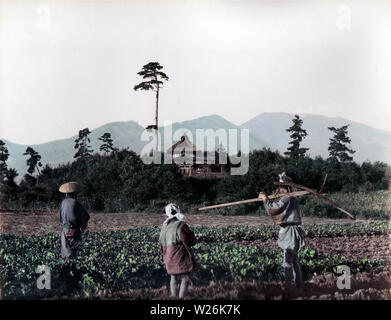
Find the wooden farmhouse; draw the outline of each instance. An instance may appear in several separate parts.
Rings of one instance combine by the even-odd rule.
[[[205,179],[220,179],[225,177],[229,174],[226,171],[226,165],[218,163],[218,152],[209,152],[209,156],[213,156],[215,160],[215,164],[207,163],[208,153],[197,148],[189,139],[185,133],[179,141],[166,150],[167,153],[171,153],[174,163],[176,163],[179,168],[182,175],[186,177]]]

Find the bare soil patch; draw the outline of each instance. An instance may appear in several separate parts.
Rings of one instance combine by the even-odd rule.
[[[51,233],[58,233],[60,229],[59,213],[54,214],[46,212],[0,212],[0,232],[26,236],[35,235],[43,235]],[[90,213],[91,218],[88,225],[88,230],[95,232],[123,230],[140,227],[157,226],[161,226],[166,217],[162,214],[156,213],[143,213],[132,212],[128,213]],[[199,215],[190,214],[186,216],[186,222],[191,226],[203,226],[224,227],[232,225],[241,225],[254,226],[269,225],[273,223],[269,216],[230,216],[197,214]],[[303,224],[355,223],[349,219],[327,219],[311,217],[303,217]]]

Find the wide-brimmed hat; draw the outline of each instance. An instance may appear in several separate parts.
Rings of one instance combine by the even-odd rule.
[[[60,186],[59,191],[62,193],[71,193],[78,192],[80,190],[80,186],[79,183],[72,181],[70,182],[68,182]]]

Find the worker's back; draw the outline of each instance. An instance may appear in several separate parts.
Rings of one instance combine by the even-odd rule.
[[[160,242],[164,247],[178,245],[180,244],[180,228],[185,224],[181,221],[177,219],[172,219],[167,225],[163,225],[160,235]]]
[[[173,217],[168,223],[163,225],[160,235],[159,240],[163,254],[163,258],[168,274],[182,274],[190,272],[194,270],[195,264],[194,254],[191,248],[196,242],[196,239],[194,234],[185,223]]]
[[[90,217],[86,210],[82,206],[75,198],[71,197],[67,197],[61,202],[60,213],[60,221],[63,226],[68,226],[69,228],[80,229],[84,230],[87,226],[88,221]]]
[[[286,208],[284,211],[285,215],[283,221],[283,223],[290,224],[294,224],[301,225],[302,222],[300,212],[299,205],[299,201],[297,197],[286,196],[279,200],[285,204],[286,204]]]

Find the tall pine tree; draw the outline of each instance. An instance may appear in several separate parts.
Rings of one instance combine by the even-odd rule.
[[[160,90],[163,85],[163,80],[168,81],[169,77],[165,73],[161,71],[164,68],[157,62],[150,62],[143,66],[142,70],[138,74],[145,80],[140,83],[134,86],[134,90],[140,90],[138,89],[149,91],[147,90],[152,90],[156,92],[155,99],[155,125],[150,128],[155,129],[156,138],[155,149],[156,155],[158,148],[158,116],[159,94]]]
[[[27,147],[26,152],[22,154],[25,155],[27,155],[31,157],[27,159],[27,165],[28,167],[27,172],[31,175],[36,171],[37,171],[39,175],[40,173],[39,167],[42,167],[42,163],[40,161],[42,156],[31,147]]]
[[[354,159],[348,154],[352,154],[356,153],[346,145],[351,143],[351,139],[348,136],[348,129],[349,125],[346,125],[339,128],[331,127],[327,128],[334,133],[333,138],[330,138],[330,143],[328,148],[329,156],[328,160],[332,162],[336,162],[343,163],[352,161]]]
[[[77,139],[75,140],[75,144],[74,148],[78,150],[77,151],[74,156],[75,159],[80,158],[84,159],[89,158],[92,154],[93,151],[89,145],[90,141],[89,135],[91,133],[88,128],[86,128],[82,130],[79,130],[79,134]]]
[[[102,140],[102,144],[100,147],[100,151],[102,151],[106,154],[116,150],[117,149],[113,147],[113,141],[111,137],[111,134],[106,132],[102,136],[98,138],[101,142]]]
[[[8,150],[4,141],[0,140],[0,181],[4,181],[5,177],[6,178],[8,170],[6,161],[8,160],[9,154]]]
[[[39,178],[40,172],[39,167],[42,167],[41,159],[41,155],[37,152],[31,147],[27,147],[25,153],[22,154],[25,155],[30,156],[27,160],[27,165],[28,167],[27,172],[32,176],[36,170],[38,174],[36,182],[37,186],[39,183]]]
[[[290,138],[293,139],[288,143],[292,146],[288,147],[288,151],[283,153],[291,158],[299,159],[297,158],[304,156],[307,150],[310,150],[307,148],[300,148],[300,145],[303,139],[307,136],[307,131],[302,128],[303,120],[296,114],[292,120],[293,124],[290,128],[286,129],[287,132],[291,132]]]
[[[1,210],[3,201],[7,201],[11,199],[13,200],[16,199],[18,186],[15,182],[15,179],[18,175],[17,171],[13,168],[8,168],[7,161],[9,157],[9,153],[4,141],[0,140],[0,206]]]

